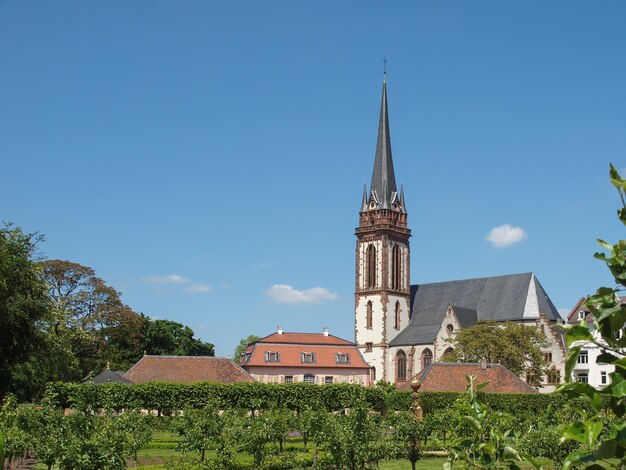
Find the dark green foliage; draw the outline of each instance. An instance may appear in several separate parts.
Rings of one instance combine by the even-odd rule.
[[[355,403],[365,401],[370,409],[381,411],[382,409],[398,410],[410,408],[410,395],[406,392],[390,392],[372,388],[365,388],[359,385],[339,384],[320,386],[304,383],[284,384],[241,383],[227,384],[205,382],[189,384],[161,383],[157,382],[131,385],[118,383],[102,384],[87,383],[83,384],[57,382],[49,384],[45,396],[48,401],[58,407],[84,410],[105,409],[145,409],[158,410],[164,415],[187,408],[202,408],[210,404],[214,404],[221,409],[243,409],[252,410],[278,408],[285,408],[297,412],[301,410],[322,408],[331,411],[337,411],[353,407]]]
[[[599,245],[609,253],[595,253],[596,258],[606,263],[614,278],[616,284],[615,288],[602,287],[593,295],[586,299],[586,305],[595,319],[595,330],[600,333],[601,339],[595,337],[585,324],[566,325],[566,339],[569,349],[566,361],[566,375],[567,383],[559,387],[558,391],[573,400],[568,405],[578,416],[576,420],[565,427],[562,434],[563,439],[578,443],[581,447],[580,451],[571,453],[565,461],[564,468],[580,465],[584,468],[618,468],[623,469],[626,464],[626,423],[623,419],[626,409],[626,335],[623,334],[626,322],[626,307],[617,295],[626,288],[626,240],[620,240],[614,245],[598,239]],[[603,362],[615,366],[615,371],[610,374],[610,383],[601,389],[596,389],[586,383],[572,382],[572,371],[582,346],[586,342],[593,343],[604,351],[601,357]],[[616,213],[621,222],[626,226],[626,180],[621,177],[612,164],[610,170],[610,179],[620,195],[622,206]],[[620,420],[606,420],[607,408]],[[582,408],[580,404],[586,404],[586,409]]]
[[[519,445],[519,450],[535,457],[543,457],[552,460],[556,465],[561,466],[568,455],[577,449],[578,445],[573,441],[560,442],[561,434],[561,427],[541,426],[526,431],[520,438]]]
[[[193,337],[194,333],[192,329],[179,323],[168,320],[152,320],[148,324],[145,336],[145,350],[148,354],[161,355],[194,356],[214,356],[214,348],[213,344],[207,343]]]
[[[36,247],[41,238],[34,234],[25,234],[19,229],[6,224],[0,227],[0,398],[11,389],[15,390],[12,384],[16,367],[20,364],[28,361],[29,357],[42,346],[42,334],[37,324],[44,319],[48,313],[51,305],[47,295],[46,286],[41,276],[41,271],[34,259]],[[27,391],[20,390],[20,394],[27,396]]]

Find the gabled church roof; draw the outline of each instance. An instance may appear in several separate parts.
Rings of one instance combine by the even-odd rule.
[[[467,327],[474,317],[474,322],[482,320],[511,321],[533,321],[539,318],[539,314],[544,314],[549,322],[560,320],[560,315],[536,277],[533,273],[517,274],[416,285],[411,286],[411,319],[407,327],[390,342],[390,346],[399,346],[425,344],[432,344],[440,328],[448,307],[453,307],[463,327]]]

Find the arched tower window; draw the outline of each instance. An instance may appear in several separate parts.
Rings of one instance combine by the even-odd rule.
[[[426,367],[432,363],[433,358],[433,354],[430,349],[425,349],[422,353],[421,361],[422,363],[422,369],[426,368]]]
[[[401,315],[400,304],[398,300],[395,305],[394,329],[399,330],[401,326],[401,322],[400,313]]]
[[[402,276],[402,272],[401,253],[400,246],[396,244],[392,250],[392,266],[391,273],[392,277],[391,282],[391,288],[398,290],[402,288],[401,278]]]
[[[374,245],[370,244],[367,249],[367,259],[366,282],[366,288],[372,288],[376,287],[376,249]]]
[[[407,359],[405,351],[399,350],[396,356],[396,380],[401,381],[405,381],[406,379],[407,363]]]
[[[373,321],[373,309],[372,302],[368,301],[366,308],[366,328],[368,329],[372,329]]]

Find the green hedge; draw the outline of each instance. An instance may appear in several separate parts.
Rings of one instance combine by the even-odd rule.
[[[307,408],[323,408],[329,411],[335,411],[353,407],[356,402],[365,401],[373,411],[395,411],[408,410],[411,405],[411,393],[381,388],[347,384],[319,385],[301,383],[287,384],[240,383],[226,384],[205,382],[190,384],[181,384],[153,382],[144,384],[99,384],[51,383],[47,388],[46,397],[52,405],[65,408],[92,409],[102,408],[111,409],[145,409],[158,410],[164,413],[189,407],[200,408],[211,402],[215,402],[222,408],[264,409],[285,408],[296,410]],[[552,394],[505,394],[487,393],[481,399],[494,410],[507,412],[516,417],[553,414],[563,406],[566,397]],[[425,415],[450,409],[455,401],[463,397],[465,393],[447,392],[420,392],[419,401]]]
[[[357,401],[364,401],[375,411],[408,409],[410,405],[410,392],[388,392],[378,388],[367,388],[359,385],[337,384],[321,386],[303,383],[287,384],[240,383],[226,384],[204,382],[189,384],[161,383],[157,382],[130,385],[114,383],[108,384],[79,384],[58,382],[49,384],[44,397],[54,406],[66,408],[91,409],[103,408],[110,409],[145,409],[158,410],[165,413],[190,407],[199,408],[211,402],[216,402],[221,408],[268,409],[277,407],[295,410],[307,408],[324,408],[330,411],[335,411],[352,407]]]

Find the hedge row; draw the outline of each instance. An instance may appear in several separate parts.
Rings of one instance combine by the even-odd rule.
[[[372,410],[406,410],[411,406],[410,392],[386,391],[382,389],[347,384],[319,385],[302,383],[286,384],[241,383],[227,384],[204,382],[188,384],[161,383],[157,382],[130,385],[117,383],[105,384],[78,384],[57,382],[49,384],[45,397],[53,406],[82,409],[143,409],[158,410],[165,413],[186,408],[200,408],[214,402],[221,408],[263,409],[282,408],[297,410],[308,408],[324,408],[330,411],[335,411],[352,407],[356,402],[365,401]]]
[[[365,387],[359,385],[337,384],[320,386],[306,383],[280,384],[245,383],[228,384],[210,383],[179,384],[154,382],[143,384],[97,384],[53,383],[48,386],[45,397],[52,405],[65,408],[90,409],[104,408],[109,409],[145,409],[158,410],[165,413],[186,408],[200,408],[210,403],[215,403],[222,408],[262,409],[283,408],[298,410],[309,408],[324,408],[331,412],[353,407],[357,402],[364,402],[373,410],[380,411],[384,410],[393,411],[408,410],[411,405],[411,392],[397,391],[389,388]],[[552,394],[491,394],[482,394],[482,400],[493,409],[520,416],[553,414],[563,406],[566,397]],[[419,400],[425,415],[448,409],[465,394],[452,392],[421,392]]]

